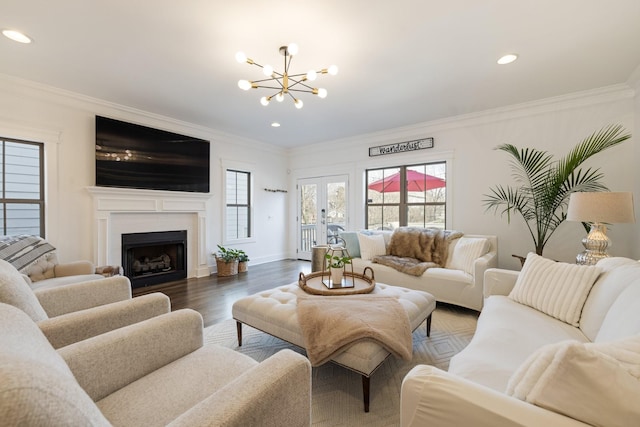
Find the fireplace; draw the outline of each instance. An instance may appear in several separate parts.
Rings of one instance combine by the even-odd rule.
[[[133,288],[148,286],[187,278],[187,229],[178,231],[147,232],[141,233],[130,233],[122,234],[122,264],[125,274],[130,280]]]

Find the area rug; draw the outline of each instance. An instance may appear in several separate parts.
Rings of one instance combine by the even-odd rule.
[[[400,393],[402,380],[409,370],[419,364],[429,364],[447,370],[450,358],[468,344],[476,328],[477,313],[453,306],[439,304],[433,314],[431,336],[426,338],[426,326],[424,322],[413,334],[413,357],[411,361],[406,361],[390,356],[371,377],[370,413],[364,413],[363,406],[361,376],[342,367],[329,363],[312,369],[312,426],[364,426],[371,427],[398,426],[400,422]],[[247,355],[258,361],[264,360],[281,349],[288,348],[304,355],[304,351],[286,342],[250,327],[243,325],[243,346],[238,348],[235,321],[230,319],[206,328],[205,333],[205,343],[228,347]]]

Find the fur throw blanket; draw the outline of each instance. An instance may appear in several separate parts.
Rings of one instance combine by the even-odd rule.
[[[304,339],[308,358],[313,366],[319,366],[346,350],[350,345],[363,340],[375,341],[395,356],[410,361],[413,353],[412,337],[408,315],[402,305],[396,298],[372,295],[351,295],[349,296],[333,296],[297,297],[297,311],[298,319]]]
[[[387,255],[373,257],[372,262],[386,265],[404,273],[420,277],[429,267],[442,267],[446,265],[449,243],[458,238],[462,237],[463,233],[455,231],[429,228],[400,227],[393,232],[387,250]]]

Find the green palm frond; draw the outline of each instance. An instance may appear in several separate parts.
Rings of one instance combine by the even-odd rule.
[[[501,145],[495,148],[511,155],[510,164],[513,179],[520,187],[514,187],[498,185],[491,189],[483,202],[486,208],[507,217],[509,224],[513,214],[518,213],[523,219],[532,237],[537,253],[541,255],[546,244],[557,228],[566,218],[566,211],[570,194],[574,192],[593,191],[606,191],[607,187],[601,183],[603,176],[599,169],[589,168],[583,170],[578,168],[589,158],[630,138],[630,134],[624,133],[624,128],[619,125],[609,125],[586,138],[572,149],[567,155],[557,161],[553,161],[553,156],[545,151],[529,148],[519,149],[510,143]]]

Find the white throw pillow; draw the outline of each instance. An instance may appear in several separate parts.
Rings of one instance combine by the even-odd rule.
[[[508,382],[507,387],[506,394],[525,401],[544,373],[549,367],[558,351],[574,341],[562,341],[560,342],[546,345],[540,348],[526,359],[511,376]]]
[[[528,253],[525,263],[509,296],[512,300],[536,309],[544,313],[574,326],[578,326],[581,313],[587,297],[593,285],[601,271],[599,267],[578,265],[552,261],[532,253]]]
[[[490,248],[490,244],[488,240],[484,238],[477,238],[465,237],[459,238],[454,248],[451,260],[448,264],[448,268],[452,269],[461,270],[469,274],[473,274],[473,267],[475,260],[479,258],[488,252]]]
[[[633,282],[622,291],[611,306],[603,320],[594,342],[603,342],[616,340],[626,336],[640,334],[640,311],[638,305],[640,298],[640,278],[636,278]]]
[[[527,360],[514,374],[508,383],[507,394],[536,405],[592,425],[623,426],[640,424],[640,405],[637,405],[637,397],[640,393],[640,336],[632,336],[620,341],[603,344],[581,343],[574,341],[566,341],[542,347]]]
[[[601,259],[596,265],[603,270],[591,290],[583,308],[580,320],[580,328],[590,341],[596,341],[596,337],[603,324],[603,320],[620,294],[628,287],[637,281],[636,285],[640,284],[640,263],[632,259],[615,257]],[[617,335],[616,338],[622,337]],[[632,334],[624,334],[627,336]]]
[[[383,234],[377,234],[367,235],[359,233],[358,237],[360,248],[361,258],[364,260],[370,260],[374,257],[380,255],[385,255],[386,253],[385,240]]]

